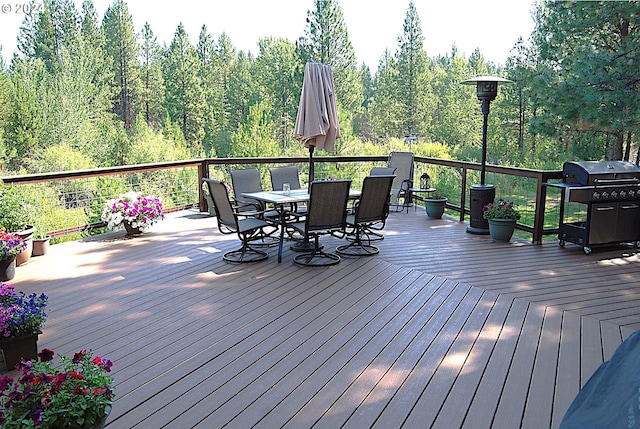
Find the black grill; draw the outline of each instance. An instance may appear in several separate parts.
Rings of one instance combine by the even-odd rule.
[[[632,242],[637,245],[640,238],[640,167],[632,163],[624,161],[583,161],[581,162],[565,162],[563,168],[563,183],[556,186],[562,187],[562,200],[560,212],[559,239],[562,247],[567,241],[583,246],[586,254],[591,253],[591,246]],[[569,203],[585,204],[586,217],[565,222],[565,206]]]

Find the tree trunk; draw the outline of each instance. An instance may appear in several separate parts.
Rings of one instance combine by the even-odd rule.
[[[631,139],[632,135],[631,131],[628,131],[627,134],[627,141],[625,149],[624,158],[625,161],[629,161],[630,160],[631,146]]]
[[[611,134],[610,143],[609,142],[610,148],[610,160],[622,160],[623,150],[623,132],[619,131],[620,132],[615,132]]]

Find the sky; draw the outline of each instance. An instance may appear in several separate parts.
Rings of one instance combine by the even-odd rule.
[[[307,10],[314,7],[314,0],[127,0],[137,34],[148,20],[160,44],[171,42],[178,24],[182,22],[193,44],[196,44],[202,25],[206,25],[208,33],[215,39],[224,32],[229,36],[236,49],[258,54],[257,40],[264,37],[281,37],[293,42],[305,35]],[[468,57],[478,47],[486,60],[503,65],[518,38],[528,39],[534,27],[532,15],[534,0],[414,0],[424,35],[424,47],[429,57],[450,54],[452,46],[456,45],[459,53]],[[410,0],[339,0],[350,40],[353,46],[358,64],[365,63],[374,73],[386,49],[395,55],[398,45],[398,39],[403,33],[403,25]],[[7,64],[16,50],[16,40],[24,14],[21,6],[29,1],[0,0],[0,44]],[[113,0],[92,0],[101,20],[106,10]],[[77,9],[81,10],[82,0],[76,0]]]

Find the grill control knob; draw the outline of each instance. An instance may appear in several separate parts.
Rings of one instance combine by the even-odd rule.
[[[629,192],[629,196],[632,197],[634,197],[636,193],[634,190],[630,190]]]
[[[623,190],[619,192],[621,193],[619,194],[621,198],[625,198],[627,194],[626,191]]]
[[[598,192],[594,192],[593,197],[593,198],[597,200],[598,199],[600,198],[600,194]]]
[[[611,193],[611,197],[615,199],[616,197],[617,199],[618,193],[616,191],[612,191]]]
[[[605,191],[605,192],[602,193],[602,197],[606,199],[609,197],[609,193]]]

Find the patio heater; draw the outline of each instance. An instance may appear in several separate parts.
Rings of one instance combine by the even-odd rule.
[[[417,135],[413,134],[409,136],[405,136],[404,141],[404,143],[408,143],[409,148],[409,152],[412,152],[412,145],[413,143],[417,143],[418,138]]]
[[[481,102],[481,109],[483,116],[482,145],[481,170],[480,184],[471,185],[470,192],[470,222],[467,228],[468,233],[488,235],[489,231],[488,221],[483,218],[483,209],[485,205],[491,202],[495,199],[495,185],[485,183],[487,146],[487,131],[488,117],[490,110],[490,102],[496,98],[498,90],[498,83],[511,83],[514,81],[494,76],[479,76],[461,82],[461,84],[470,85],[476,85],[477,97]]]

